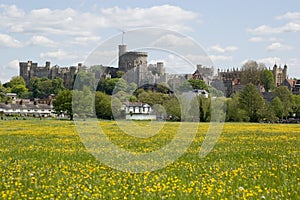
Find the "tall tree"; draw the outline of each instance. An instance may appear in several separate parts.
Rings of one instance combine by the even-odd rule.
[[[24,79],[20,76],[14,76],[16,77],[12,77],[12,79],[8,82],[4,84],[4,87],[8,88],[12,88],[17,85],[24,85],[24,86],[26,85]]]
[[[72,107],[74,115],[76,114],[77,116],[85,118],[93,113],[93,106],[94,104],[92,92],[91,92],[89,87],[88,86],[84,86],[82,91],[77,90],[73,90],[72,95]]]
[[[20,97],[22,97],[26,92],[27,94],[28,90],[26,87],[25,82],[23,78],[19,76],[16,76],[14,77],[8,82],[4,84],[4,87],[6,87],[8,92],[9,91],[15,93]]]
[[[284,114],[284,107],[282,102],[279,97],[275,97],[272,101],[271,104],[271,108],[274,113],[276,116],[277,117],[280,119],[282,119]]]
[[[206,83],[202,80],[196,79],[190,79],[186,81],[185,81],[180,85],[178,89],[179,89],[179,91],[183,92],[187,92],[192,90],[195,89],[203,90],[203,89],[208,91],[208,87]]]
[[[262,71],[260,80],[262,85],[264,85],[266,91],[268,92],[274,88],[275,86],[275,84],[273,74],[272,72],[266,69]]]
[[[254,85],[250,83],[243,89],[239,95],[239,107],[244,110],[245,110],[251,122],[257,122],[261,119],[265,105],[265,101],[262,96]]]
[[[180,104],[178,100],[175,96],[174,96],[169,99],[163,102],[163,106],[165,109],[169,120],[174,121],[180,121],[181,119],[181,109]]]
[[[263,64],[258,64],[256,61],[250,60],[246,62],[242,67],[243,73],[242,71],[241,78],[241,83],[244,84],[253,83],[251,84],[257,85],[260,81],[261,74],[265,67]]]
[[[232,97],[227,100],[227,106],[226,121],[233,122],[237,122],[248,121],[250,120],[248,116],[247,115],[246,111],[240,108],[239,103],[239,94],[234,94]]]
[[[58,114],[67,114],[70,118],[70,120],[73,120],[72,103],[72,91],[68,90],[62,90],[64,91],[60,91],[53,102],[54,109],[57,115]]]
[[[294,95],[294,112],[296,113],[296,117],[299,118],[300,118],[300,95]]]
[[[96,116],[99,118],[107,119],[111,119],[112,117],[111,101],[111,97],[108,95],[102,92],[97,91],[95,95],[95,106]]]
[[[287,118],[293,110],[294,104],[294,100],[292,92],[285,86],[278,86],[274,91],[276,97],[279,97],[283,105],[283,117]]]

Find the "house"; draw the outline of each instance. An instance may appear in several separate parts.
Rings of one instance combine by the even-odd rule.
[[[122,108],[123,112],[125,112],[125,119],[136,120],[156,120],[156,116],[157,115],[153,114],[151,106],[145,103],[137,102],[124,102]]]
[[[300,79],[298,80],[296,80],[294,85],[293,92],[292,90],[293,94],[295,94],[300,95]]]
[[[42,117],[49,117],[53,115],[54,114],[54,110],[52,105],[44,104],[36,104],[32,102],[28,103],[0,103],[0,113],[2,113],[7,116],[23,116]]]
[[[285,86],[291,91],[292,91],[295,85],[295,81],[291,79],[285,79],[282,83],[282,84],[280,85]]]

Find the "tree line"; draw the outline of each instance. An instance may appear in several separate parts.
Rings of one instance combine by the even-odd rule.
[[[9,92],[15,93],[21,98],[45,98],[52,94],[57,97],[52,103],[57,114],[66,114],[72,119],[74,115],[85,118],[94,113],[98,118],[109,119],[120,118],[123,114],[120,109],[125,101],[134,102],[141,102],[149,104],[157,115],[173,121],[195,121],[199,120],[205,122],[209,121],[217,115],[222,116],[222,113],[215,113],[213,102],[219,102],[220,110],[225,112],[224,120],[232,122],[251,122],[268,121],[272,122],[293,117],[300,118],[300,96],[294,95],[285,86],[275,87],[273,78],[270,71],[255,62],[248,62],[244,67],[244,72],[241,79],[243,81],[249,79],[248,83],[244,89],[238,93],[234,94],[229,98],[224,98],[222,92],[210,86],[206,85],[203,80],[195,80],[191,79],[183,82],[174,92],[170,90],[167,83],[160,83],[152,86],[142,87],[138,88],[137,84],[128,82],[121,78],[101,78],[97,84],[93,74],[81,72],[75,77],[77,86],[75,90],[69,90],[64,87],[63,80],[58,78],[52,80],[45,78],[33,78],[27,88],[23,77],[14,77],[8,82],[2,85],[0,82],[0,102],[10,102],[10,99],[4,95]],[[185,98],[183,94],[196,89],[209,91],[210,95],[206,98],[199,96],[194,96],[190,103],[190,107],[183,109],[182,106]],[[273,98],[271,102],[266,101],[258,90],[256,85],[257,81],[263,83],[268,90],[272,90]]]

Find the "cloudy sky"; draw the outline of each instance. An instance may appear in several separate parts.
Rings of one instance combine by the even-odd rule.
[[[288,64],[289,77],[300,77],[300,2],[293,0],[275,0],[253,1],[228,0],[224,1],[214,0],[209,1],[199,0],[188,1],[176,0],[149,0],[145,1],[137,0],[68,0],[62,1],[54,0],[48,1],[24,0],[0,0],[0,79],[2,83],[19,74],[18,62],[30,60],[37,62],[42,66],[48,60],[54,65],[67,66],[74,65],[79,62],[84,62],[89,54],[102,42],[124,30],[129,31],[133,29],[147,27],[158,27],[177,32],[191,38],[201,46],[213,62],[215,68],[225,68],[241,67],[244,62],[249,59],[264,63],[268,66]],[[187,43],[185,41],[168,35],[167,37],[178,45]],[[170,56],[162,59],[172,66],[172,57],[175,63],[176,58]],[[195,62],[201,64],[201,59]]]

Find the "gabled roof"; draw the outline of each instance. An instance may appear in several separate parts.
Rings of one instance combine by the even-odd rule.
[[[128,107],[149,107],[151,106],[145,103],[139,102],[125,102],[122,104]]]

